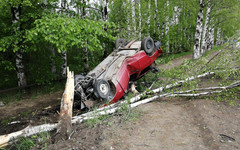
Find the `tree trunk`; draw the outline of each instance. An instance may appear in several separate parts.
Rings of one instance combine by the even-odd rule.
[[[72,131],[72,121],[71,123],[72,117],[72,110],[74,98],[74,74],[73,72],[69,72],[69,68],[67,68],[67,80],[65,88],[65,90],[62,97],[59,118],[57,130],[57,133],[60,133],[61,137],[63,136],[64,139],[67,139],[71,133]]]
[[[214,27],[213,20],[211,20],[210,23],[211,25],[209,31],[209,39],[207,43],[208,43],[207,49],[208,51],[212,49],[214,45]]]
[[[217,33],[216,42],[216,46],[220,46],[221,44],[220,45],[221,33],[221,28],[217,28]]]
[[[151,33],[150,29],[150,25],[151,13],[151,0],[149,0],[148,3],[148,17],[147,21],[148,29],[148,36],[150,36],[150,31]]]
[[[167,14],[166,18],[166,22],[165,33],[166,38],[167,36],[166,47],[166,53],[170,53],[169,44],[169,33],[168,35],[169,29],[169,17]],[[166,4],[167,10],[170,10],[169,9],[169,2],[168,0]],[[166,11],[168,12],[170,11]]]
[[[155,7],[154,20],[154,38],[156,38],[156,27],[158,27],[157,23],[156,19],[157,21],[157,17],[156,16],[158,12],[158,9],[157,4],[158,6],[157,0],[155,0]]]
[[[139,39],[141,39],[141,0],[139,0]]]
[[[15,54],[16,54],[16,70],[18,81],[18,86],[25,86],[27,85],[27,81],[25,71],[25,67],[23,61],[23,55],[22,46],[21,42],[16,43],[15,44],[18,48],[18,49]],[[12,22],[14,25],[14,34],[17,34],[21,29],[19,20],[20,20],[21,11],[21,7],[19,6],[15,7],[11,7],[12,21]]]
[[[132,0],[131,5],[132,3],[132,9],[131,7],[132,13],[132,19],[133,33],[133,38],[136,38],[136,25],[135,12],[135,7],[136,3],[135,0]]]
[[[67,52],[65,51],[61,51],[61,54],[60,54],[63,61],[63,64],[61,66],[61,76],[65,78],[67,74]]]
[[[83,49],[84,61],[83,59],[84,63],[84,72],[87,73],[89,72],[89,61],[88,63],[89,59],[88,52],[87,46],[85,47]],[[87,45],[87,41],[86,44]]]
[[[201,55],[200,51],[202,31],[203,17],[203,16],[204,0],[199,0],[199,6],[200,6],[198,14],[196,27],[195,38],[194,48],[193,55],[193,59],[198,59]]]
[[[63,59],[63,64],[61,66],[61,77],[64,77],[65,78],[67,74],[67,51],[63,50],[62,49],[60,56],[61,54],[62,61]],[[62,15],[63,14],[67,13],[66,12],[67,6],[67,0],[61,0]]]
[[[202,41],[201,47],[200,54],[201,55],[205,53],[207,49],[207,41],[208,37],[207,39],[208,35],[207,37],[208,32],[206,31],[208,31],[209,23],[209,18],[211,10],[210,4],[208,3],[210,3],[209,0],[208,0],[207,5],[208,5],[207,9],[206,14],[205,22],[203,30]]]
[[[106,22],[108,17],[107,4],[108,1],[107,0],[103,0],[102,3],[102,19],[105,23]],[[105,43],[101,44],[103,45],[103,52],[102,57],[103,59],[107,57],[107,48]],[[108,28],[106,24],[104,27],[105,32],[106,30],[106,33]]]
[[[174,9],[173,22],[172,24],[175,25],[179,24],[179,19],[181,8],[180,10],[179,6],[175,6]]]
[[[128,37],[130,37],[131,40],[132,33],[131,35],[130,26],[130,20],[129,19],[131,16],[130,17],[128,11],[127,13],[127,17],[126,15],[127,19],[126,17],[127,25],[127,33]],[[122,4],[125,5],[124,8],[127,9],[126,7],[129,3],[129,0],[126,1],[128,2]]]

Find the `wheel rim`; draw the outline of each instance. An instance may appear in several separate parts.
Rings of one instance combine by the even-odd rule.
[[[108,92],[108,88],[107,84],[101,84],[100,87],[101,94],[102,92],[105,96]]]
[[[152,45],[151,41],[148,40],[146,45],[149,50],[152,46]]]

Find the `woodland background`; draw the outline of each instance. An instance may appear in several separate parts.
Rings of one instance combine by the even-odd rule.
[[[155,40],[160,40],[165,54],[179,53],[185,51],[192,51],[194,60],[198,58],[205,52],[211,49],[215,46],[219,46],[233,39],[237,39],[240,37],[234,37],[240,28],[240,0],[127,0],[34,0],[0,0],[0,79],[0,90],[18,86],[26,86],[34,83],[41,84],[50,83],[52,81],[66,76],[66,65],[77,74],[87,72],[95,66],[107,56],[115,48],[114,41],[119,38],[141,40],[143,37],[150,36]]]

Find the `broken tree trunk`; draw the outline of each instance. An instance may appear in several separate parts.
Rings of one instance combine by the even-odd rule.
[[[72,111],[74,96],[74,73],[69,71],[69,68],[67,68],[67,79],[64,93],[63,94],[61,102],[59,121],[58,123],[57,132],[58,133],[63,136],[63,138],[67,139],[69,136],[71,132],[72,128],[72,121],[71,123],[72,117]]]

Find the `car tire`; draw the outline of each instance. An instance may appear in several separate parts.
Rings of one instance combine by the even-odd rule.
[[[97,80],[94,84],[94,94],[97,98],[106,99],[108,98],[110,91],[110,87],[109,83],[105,80],[104,79],[101,79]]]
[[[149,55],[153,52],[154,48],[154,42],[152,38],[150,37],[146,37],[148,38],[144,38],[141,43],[141,49],[145,51],[145,53]]]
[[[119,46],[124,46],[125,42],[125,40],[123,39],[117,39],[115,42],[116,48],[119,48]]]

